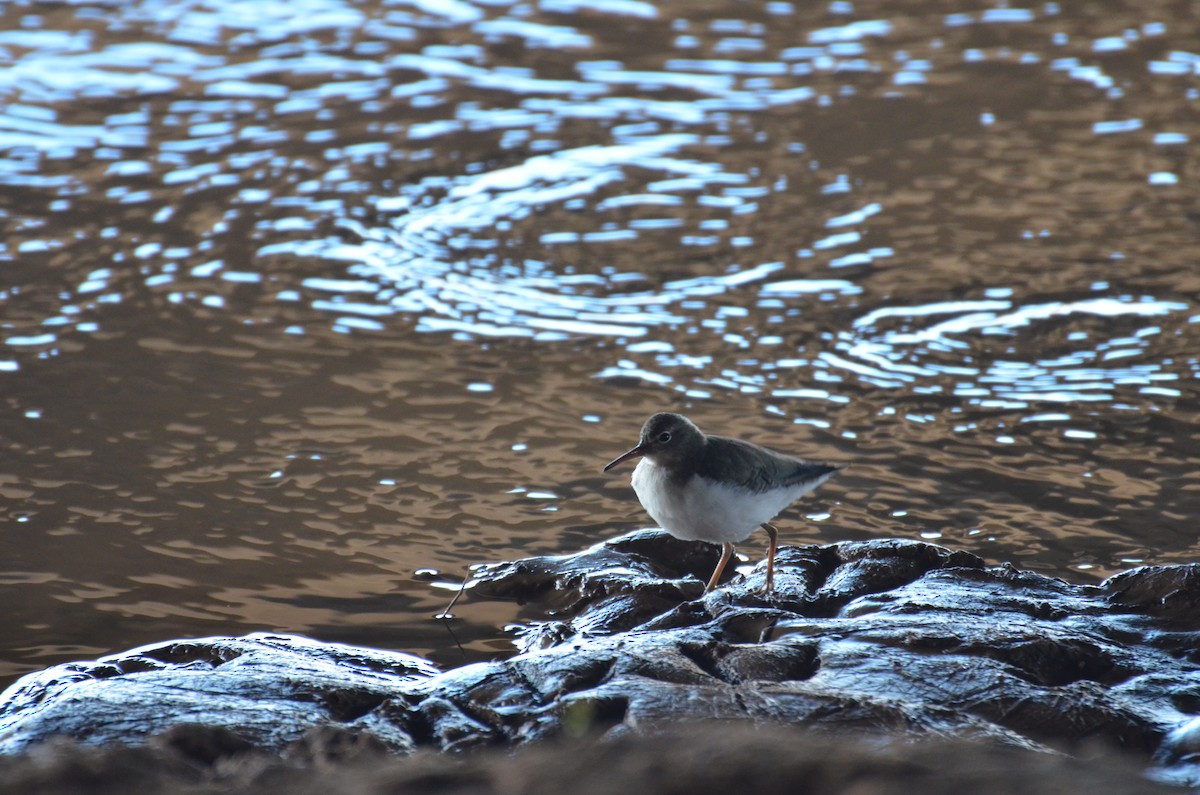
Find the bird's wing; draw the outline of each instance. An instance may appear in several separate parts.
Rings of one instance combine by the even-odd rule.
[[[713,454],[705,456],[696,473],[708,479],[728,481],[753,492],[762,492],[778,487],[790,487],[819,479],[839,470],[840,466],[805,460],[754,447],[739,440],[709,435],[707,439]]]

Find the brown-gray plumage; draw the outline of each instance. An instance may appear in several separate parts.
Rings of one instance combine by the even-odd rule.
[[[838,471],[841,467],[792,457],[736,439],[710,435],[706,437],[706,451],[694,473],[702,477],[732,483],[756,493],[808,483]]]
[[[822,483],[843,467],[800,459],[736,439],[706,435],[686,417],[669,412],[653,415],[642,427],[639,444],[607,465],[605,472],[630,458],[641,457],[631,481],[646,511],[670,534],[685,540],[701,540],[723,544],[723,555],[706,589],[713,588],[733,552],[734,542],[743,540],[760,525],[767,530],[770,541],[767,562],[766,591],[773,588],[773,568],[777,539],[776,529],[767,522],[796,499]]]

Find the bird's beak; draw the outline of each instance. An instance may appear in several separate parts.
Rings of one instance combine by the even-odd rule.
[[[640,444],[612,461],[604,467],[603,471],[607,472],[619,464],[627,460],[643,456],[645,452]]]

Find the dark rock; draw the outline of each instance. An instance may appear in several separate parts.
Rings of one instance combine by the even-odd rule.
[[[716,560],[713,548],[642,531],[570,556],[536,558],[476,569],[473,594],[538,602],[554,619],[526,632],[522,655],[442,673],[406,655],[269,636],[169,643],[27,676],[0,698],[0,751],[14,753],[62,735],[91,743],[144,741],[154,734],[159,750],[198,765],[292,748],[312,729],[347,731],[357,738],[344,752],[362,748],[461,750],[598,732],[612,739],[718,718],[757,725],[786,723],[861,737],[885,735],[937,741],[966,738],[1031,751],[1093,743],[1123,750],[1177,781],[1195,780],[1200,686],[1198,651],[1200,580],[1195,566],[1144,568],[1121,574],[1098,586],[1078,586],[1006,566],[988,569],[976,556],[915,542],[895,540],[781,549],[775,594],[761,595],[762,564],[745,579],[701,597],[702,581]]]
[[[1113,603],[1135,609],[1139,612],[1172,622],[1178,620],[1190,627],[1194,627],[1194,619],[1200,611],[1200,563],[1175,566],[1154,566],[1140,567],[1115,575],[1102,583],[1101,587]]]
[[[405,757],[385,756],[364,748],[343,730],[313,730],[280,756],[238,754],[201,769],[167,749],[151,746],[101,749],[49,743],[26,755],[0,759],[0,777],[9,791],[45,795],[165,795],[221,793],[225,795],[285,793],[292,795],[500,795],[505,792],[526,795],[608,795],[612,793],[716,795],[745,792],[761,795],[962,795],[1025,795],[1084,792],[1094,795],[1155,795],[1180,791],[1141,777],[1138,759],[1113,754],[1101,748],[1079,748],[1079,758],[962,741],[904,742],[875,735],[823,735],[780,726],[755,728],[724,723],[670,729],[653,736],[627,736],[598,743],[589,738],[531,746],[514,753],[492,751],[455,755],[420,752]],[[342,754],[347,747],[359,750],[349,757]]]
[[[361,727],[395,750],[410,750],[414,744],[400,722],[378,720],[378,706],[404,692],[403,688],[439,672],[434,665],[411,655],[321,643],[300,637],[259,634],[241,638],[215,638],[169,642],[148,646],[92,662],[61,665],[22,678],[0,697],[0,753],[14,753],[50,737],[67,737],[94,743],[141,741],[152,735],[174,736],[167,732],[188,729],[178,737],[184,757],[226,756],[229,749],[282,748],[315,726]]]

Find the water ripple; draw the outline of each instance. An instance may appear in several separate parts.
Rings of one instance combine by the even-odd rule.
[[[620,289],[621,275],[612,270],[591,283],[608,288],[609,294],[575,295],[579,280],[527,260],[520,274],[499,266],[488,253],[491,231],[525,218],[538,209],[593,195],[606,185],[627,181],[627,169],[636,168],[655,174],[648,186],[656,192],[613,196],[597,204],[597,211],[639,207],[678,207],[684,199],[667,191],[689,191],[710,183],[742,182],[745,178],[721,172],[716,165],[677,158],[673,154],[698,140],[691,134],[647,136],[620,145],[584,147],[531,158],[519,165],[449,181],[439,179],[414,186],[397,197],[378,200],[377,208],[396,215],[389,230],[348,221],[343,226],[363,238],[359,243],[306,243],[260,250],[260,254],[290,253],[348,262],[348,272],[387,292],[385,306],[420,315],[418,329],[478,333],[485,336],[644,335],[649,326],[679,324],[684,318],[666,307],[692,297],[709,296],[760,278],[782,267],[782,263],[770,263],[725,274],[666,282],[661,290],[630,292]],[[638,237],[638,229],[629,228],[588,234],[591,243]],[[578,234],[544,231],[541,240],[547,244],[577,240]],[[847,283],[834,280],[812,289],[851,289]],[[776,285],[774,292],[784,293],[800,289],[795,283]],[[343,303],[324,301],[314,308],[342,310]],[[731,198],[729,206],[740,206],[743,200]]]
[[[952,380],[941,387],[952,394],[986,405],[989,398],[1000,398],[1011,407],[1025,402],[1110,401],[1123,386],[1154,390],[1145,394],[1162,394],[1161,382],[1177,381],[1182,374],[1162,361],[1109,364],[1127,358],[1144,358],[1157,327],[1142,327],[1128,337],[1111,336],[1098,338],[1095,331],[1073,330],[1076,318],[1131,319],[1176,315],[1191,308],[1186,303],[1123,296],[1049,302],[1019,306],[1007,301],[954,301],[911,307],[882,307],[854,321],[855,335],[845,334],[836,346],[840,353],[824,352],[820,358],[833,368],[848,371],[876,386],[892,388],[942,379]],[[1055,357],[1046,357],[1046,334],[1064,335],[1072,350]],[[1040,358],[1025,360],[1006,356],[1022,349],[1025,337],[1030,338]],[[986,345],[988,356],[977,356],[987,337],[996,337],[1014,344]],[[922,327],[921,319],[951,316]],[[1103,324],[1110,334],[1126,327]],[[885,322],[899,324],[900,328],[884,329]]]

